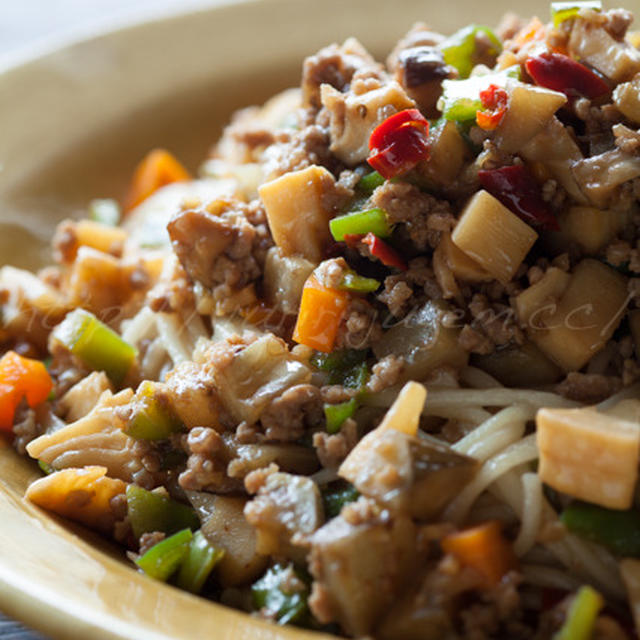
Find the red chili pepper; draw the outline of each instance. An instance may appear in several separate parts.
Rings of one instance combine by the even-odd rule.
[[[550,230],[559,230],[559,225],[548,204],[543,201],[539,185],[524,165],[514,165],[491,170],[480,170],[478,174],[482,187],[527,223],[539,228]]]
[[[407,270],[408,267],[406,263],[394,249],[376,235],[370,232],[365,235],[361,234],[345,234],[344,241],[347,246],[353,249],[357,248],[358,244],[362,243],[366,244],[369,248],[371,255],[379,259],[385,266],[397,268],[401,270]]]
[[[411,169],[422,160],[427,159],[429,145],[428,141],[429,123],[417,109],[408,109],[399,112],[383,121],[371,134],[369,142],[370,155],[367,162],[386,179],[390,179]]]
[[[535,83],[541,86],[564,93],[568,97],[584,96],[590,99],[594,99],[608,93],[610,88],[606,81],[586,66],[565,55],[558,53],[546,52],[527,59],[525,63],[525,68]]]
[[[372,255],[380,260],[384,266],[394,267],[404,271],[408,268],[407,264],[393,248],[372,233],[367,233],[361,241],[368,246]]]
[[[479,95],[484,111],[478,110],[476,114],[476,121],[479,127],[485,130],[494,130],[500,123],[505,116],[509,96],[506,90],[492,83],[487,89],[481,91]]]

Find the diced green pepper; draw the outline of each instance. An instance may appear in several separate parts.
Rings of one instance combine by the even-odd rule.
[[[116,226],[119,224],[121,217],[121,210],[119,205],[114,199],[95,199],[90,202],[88,209],[88,215],[89,219],[102,224],[110,226]]]
[[[595,622],[600,611],[604,605],[604,600],[602,596],[590,586],[587,585],[580,588],[575,597],[567,613],[566,619],[561,629],[553,636],[553,640],[589,640],[592,636]]]
[[[322,494],[324,509],[327,520],[338,516],[345,505],[357,500],[360,495],[353,485],[344,481],[340,481],[324,489]]]
[[[194,509],[169,498],[149,491],[137,485],[129,484],[126,490],[126,495],[129,520],[135,537],[138,538],[144,533],[159,531],[169,534],[187,528],[194,530],[198,529],[200,525],[199,519]]]
[[[342,281],[339,286],[340,289],[358,292],[367,293],[375,291],[379,288],[381,284],[378,280],[361,276],[354,272],[347,272],[343,277]]]
[[[577,1],[551,2],[551,15],[554,27],[558,27],[564,21],[577,15],[581,9],[590,9],[596,11],[602,11],[602,2],[599,0],[593,0]]]
[[[262,578],[251,587],[253,603],[256,610],[261,610],[274,619],[281,625],[290,624],[304,624],[309,621],[310,615],[308,604],[308,598],[310,593],[309,580],[301,571],[297,570],[291,565],[277,564],[269,569]],[[296,583],[296,590],[289,588],[292,582]],[[292,576],[298,580],[291,580]]]
[[[357,184],[357,188],[365,193],[370,194],[378,187],[385,183],[385,178],[380,174],[376,171],[374,171],[362,177]]]
[[[40,469],[47,475],[53,474],[52,473],[56,470],[53,467],[44,461],[39,459],[37,462]]]
[[[353,416],[357,408],[358,404],[356,399],[352,398],[351,400],[338,404],[324,404],[324,410],[326,421],[326,428],[328,433],[335,434],[339,432],[344,422]]]
[[[369,378],[369,370],[365,361],[361,363],[353,366],[352,368],[345,372],[334,382],[332,376],[329,381],[333,384],[341,384],[346,387],[362,391]]]
[[[87,366],[95,370],[104,371],[114,384],[120,385],[133,365],[137,357],[137,350],[126,342],[115,332],[99,320],[92,314],[82,309],[77,309],[67,315],[64,321],[54,329],[53,337],[66,347]]]
[[[125,431],[128,435],[136,439],[147,440],[163,440],[182,429],[182,424],[176,417],[171,409],[155,392],[154,382],[144,381],[137,390],[133,412],[127,423]]]
[[[479,93],[493,84],[503,88],[509,79],[520,79],[520,68],[518,64],[498,72],[479,75],[463,80],[444,80],[442,84],[443,92],[437,106],[446,120],[454,121],[461,124],[475,122],[477,111],[483,109]]]
[[[384,238],[391,235],[392,229],[388,222],[386,212],[379,208],[374,208],[368,210],[352,212],[332,219],[329,224],[331,234],[336,241],[343,241],[346,235],[356,235],[366,234],[370,232],[379,237]]]
[[[468,78],[473,68],[478,62],[477,53],[478,49],[476,38],[480,35],[486,38],[491,44],[490,50],[485,52],[497,57],[502,50],[502,45],[500,40],[492,30],[484,26],[470,25],[461,29],[445,40],[439,47],[447,64],[457,69],[461,78]]]
[[[560,519],[570,532],[608,548],[614,555],[623,556],[640,557],[640,512],[634,509],[626,511],[611,510],[596,505],[579,502],[574,502],[565,508],[561,515]]]
[[[310,362],[317,369],[328,372],[333,372],[337,370],[344,371],[351,368],[355,365],[365,361],[368,354],[368,350],[358,350],[346,349],[344,350],[337,350],[330,353],[315,352],[311,357]]]
[[[146,553],[136,560],[136,565],[152,578],[162,581],[167,581],[178,569],[189,551],[191,541],[193,535],[190,529],[185,529],[163,540],[149,549]]]
[[[182,589],[195,594],[200,593],[205,583],[212,571],[224,556],[225,551],[211,546],[200,529],[193,535],[188,552],[181,565],[176,584]]]

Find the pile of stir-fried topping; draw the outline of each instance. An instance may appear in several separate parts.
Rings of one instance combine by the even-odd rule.
[[[636,504],[640,442],[640,55],[629,12],[590,1],[553,3],[551,23],[506,16],[497,30],[471,25],[447,37],[417,23],[381,65],[354,39],[327,47],[304,61],[301,88],[279,94],[266,104],[237,112],[195,180],[168,151],[154,150],[137,168],[122,209],[113,201],[94,201],[85,220],[62,222],[53,241],[56,265],[34,274],[6,266],[0,270],[0,426],[19,451],[37,460],[46,475],[27,490],[29,500],[120,540],[140,571],[279,623],[388,640],[519,638],[632,638],[640,617],[640,516]]]

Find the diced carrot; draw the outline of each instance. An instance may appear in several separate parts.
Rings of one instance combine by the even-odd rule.
[[[477,526],[445,536],[440,543],[444,552],[454,555],[463,565],[472,567],[482,574],[489,585],[493,586],[499,583],[503,576],[510,570],[516,567],[517,561],[510,542],[503,537],[500,523],[496,521],[490,521]]]
[[[23,357],[12,351],[8,351],[0,360],[0,430],[11,430],[16,410],[21,400],[25,396],[29,406],[33,408],[46,400],[53,388],[53,384],[50,376],[42,362]]]
[[[135,169],[130,187],[123,206],[125,212],[130,211],[160,188],[170,183],[186,181],[192,179],[189,173],[171,153],[162,149],[155,149],[148,154]]]
[[[304,286],[299,313],[293,336],[294,341],[322,352],[328,353],[332,352],[340,322],[348,304],[349,296],[348,292],[328,288],[319,283],[316,277],[312,274],[307,280]]]

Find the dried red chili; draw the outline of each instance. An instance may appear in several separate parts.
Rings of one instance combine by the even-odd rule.
[[[417,109],[408,109],[399,112],[383,121],[373,132],[370,137],[369,144],[370,153],[367,162],[386,179],[390,179],[411,169],[422,160],[428,158],[429,143],[428,139],[429,123]]]
[[[480,92],[479,97],[484,110],[478,110],[476,114],[476,121],[478,126],[487,131],[494,130],[500,123],[505,116],[509,96],[505,89],[492,83],[488,88]]]

